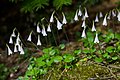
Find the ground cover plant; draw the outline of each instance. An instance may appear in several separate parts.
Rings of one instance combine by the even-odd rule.
[[[10,67],[6,68],[10,64],[6,65],[0,64],[1,66],[0,68],[4,70],[0,73],[5,72],[5,74],[0,74],[1,78],[1,80],[7,79],[6,76],[10,79],[25,80],[110,80],[119,80],[120,78],[120,33],[114,31],[111,27],[115,27],[115,24],[120,24],[120,12],[118,8],[113,9],[108,12],[104,14],[101,11],[97,13],[94,19],[89,19],[90,15],[87,9],[87,8],[84,7],[80,5],[78,9],[74,12],[74,16],[71,20],[71,22],[67,20],[67,16],[64,12],[60,12],[60,17],[56,10],[53,10],[49,19],[44,17],[39,20],[35,25],[35,30],[31,30],[25,41],[24,39],[23,39],[18,29],[14,27],[12,34],[11,34],[7,44],[6,43],[7,51],[7,55],[3,55],[7,58],[6,62],[15,63],[17,63],[15,65]],[[75,32],[74,38],[76,38],[72,42],[69,34],[67,34],[67,29],[64,27],[68,24],[74,23],[78,23],[81,22],[79,26],[79,31]],[[63,33],[64,40],[62,40],[60,34]],[[13,58],[17,57],[17,61],[16,59],[10,60],[9,57]],[[28,10],[28,11],[32,9],[33,7]]]

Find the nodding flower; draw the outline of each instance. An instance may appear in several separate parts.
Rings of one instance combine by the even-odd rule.
[[[20,49],[20,54],[25,54],[24,50],[22,46],[22,44],[20,47],[21,51]]]
[[[80,20],[78,18],[78,11],[77,9],[75,15],[74,20],[76,21]]]
[[[51,23],[54,22],[54,17],[53,16],[55,12],[54,10],[50,18],[50,20]]]
[[[11,55],[13,53],[9,46],[6,44],[8,52],[8,55]]]
[[[47,32],[51,32],[50,23],[48,25]]]
[[[62,11],[63,19],[62,24],[67,24],[67,21],[65,16],[63,12]]]
[[[43,29],[42,27],[42,34],[43,36],[47,36],[46,29],[45,31],[45,27],[46,26],[42,25]]]
[[[88,18],[89,17],[88,14],[86,7],[85,9],[85,17]]]
[[[114,13],[114,8],[112,11],[112,16],[115,17],[116,15],[115,11]]]
[[[117,16],[119,22],[120,20],[120,11],[118,11],[118,15]]]
[[[37,25],[37,33],[40,33],[41,31],[39,26],[39,22]]]
[[[61,21],[57,20],[59,19],[55,17],[57,21],[57,29],[60,30],[62,29],[62,26],[63,24],[59,22]]]
[[[102,12],[100,12],[99,15],[100,18],[104,17],[103,16]]]
[[[85,19],[82,24],[82,27],[86,28],[86,26]]]
[[[78,16],[82,16],[82,12],[80,8],[82,7],[80,5],[78,12]]]
[[[18,52],[16,43],[15,42],[14,48],[14,52]]]
[[[38,35],[37,45],[41,46],[40,35]]]
[[[95,22],[99,22],[98,15],[97,13],[96,15]]]
[[[86,38],[86,36],[85,29],[87,28],[84,28],[81,36],[82,38]]]
[[[92,31],[91,29],[92,33],[94,31],[96,31],[95,25],[93,20]]]
[[[27,40],[28,41],[32,42],[31,41],[32,31],[31,31]]]
[[[96,37],[95,35],[94,43],[99,43],[98,35],[96,31]]]
[[[110,11],[107,18],[108,19],[110,20],[111,15],[111,11]]]
[[[14,28],[13,31],[12,35],[10,36],[15,37],[16,37],[15,32],[16,28]]]
[[[102,25],[105,26],[107,26],[107,13],[104,18],[103,23]]]
[[[16,45],[19,45],[20,41],[21,43],[20,37],[20,33],[18,33],[16,41]]]
[[[13,44],[13,41],[12,36],[11,34],[9,41],[10,44]]]

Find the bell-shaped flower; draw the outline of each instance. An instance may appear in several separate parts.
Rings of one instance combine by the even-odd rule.
[[[31,41],[32,31],[31,31],[27,40],[28,41],[32,42]]]
[[[63,12],[62,11],[63,19],[62,24],[67,24],[67,21],[65,16]]]
[[[112,10],[112,16],[115,17],[116,15],[117,14],[113,11],[115,10]]]
[[[119,11],[117,16],[118,20],[119,22],[120,20],[120,11]]]
[[[9,41],[10,44],[13,44],[13,41],[12,36],[11,34]]]
[[[104,17],[103,16],[102,12],[100,12],[99,15],[100,18]]]
[[[99,43],[98,35],[97,32],[94,40],[94,43]]]
[[[111,11],[110,11],[107,18],[108,19],[110,20],[111,15]]]
[[[25,54],[24,50],[21,44],[20,49],[21,47],[20,54]]]
[[[39,22],[37,25],[37,33],[40,33],[41,31],[39,26]]]
[[[88,18],[89,17],[88,14],[86,7],[85,9],[85,17]]]
[[[53,11],[52,16],[51,14],[50,21],[51,23],[54,22],[54,15],[55,11]]]
[[[47,36],[46,29],[45,31],[45,26],[43,24],[42,34],[43,36]]]
[[[96,31],[95,25],[93,20],[92,31],[91,29],[92,33],[94,31]]]
[[[60,22],[56,17],[57,23],[57,29],[60,30],[62,29],[62,25],[64,24],[60,23]]]
[[[41,46],[40,35],[38,35],[37,45]]]
[[[84,28],[81,36],[82,38],[86,38],[85,28]]]
[[[16,28],[14,28],[11,36],[14,37],[16,37],[15,32]]]
[[[95,22],[99,22],[98,15],[97,13],[95,20]]]
[[[102,25],[105,26],[107,26],[107,14],[106,14],[103,21]]]
[[[77,9],[75,15],[74,20],[76,21],[80,20],[78,18],[78,11]]]
[[[82,16],[82,12],[80,8],[81,8],[81,5],[78,11],[78,16]]]
[[[14,48],[14,52],[18,52],[16,43],[15,42]]]
[[[18,33],[16,41],[16,45],[19,45],[20,41],[21,42],[20,38],[20,34]]]
[[[82,21],[86,20],[86,18],[83,14],[82,19]]]
[[[11,55],[13,53],[9,46],[6,44],[8,52],[8,55]]]
[[[51,32],[50,23],[48,25],[47,32]]]
[[[86,28],[86,26],[85,19],[82,24],[82,27]]]

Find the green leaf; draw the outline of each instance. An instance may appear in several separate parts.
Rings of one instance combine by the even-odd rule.
[[[113,52],[115,48],[112,46],[108,46],[106,49],[107,52],[112,53]]]
[[[38,61],[37,59],[36,64],[36,65],[40,67],[45,65],[46,63],[43,61]]]
[[[97,58],[96,56],[95,61],[96,62],[100,63],[104,61],[103,60],[102,58]]]
[[[74,53],[75,55],[79,55],[81,52],[80,48],[79,50],[75,50]]]
[[[119,57],[116,56],[112,57],[112,60],[117,60],[118,58]]]
[[[76,58],[70,54],[67,54],[63,56],[64,60],[64,62],[71,62]]]
[[[61,57],[63,56],[55,56],[54,58],[54,62],[61,62],[63,58]]]
[[[108,53],[106,53],[104,54],[103,55],[104,58],[109,58],[110,56],[109,57]]]
[[[87,54],[90,53],[90,50],[86,48],[86,49],[83,50],[83,53]]]
[[[64,49],[65,48],[65,44],[61,44],[59,45],[60,49]]]
[[[53,0],[53,5],[57,10],[62,8],[63,5],[71,5],[72,4],[72,0]]]
[[[51,60],[47,60],[46,63],[48,66],[52,66],[51,65],[54,61],[52,58]]]
[[[56,50],[54,49],[49,52],[50,55],[54,55],[56,52]]]

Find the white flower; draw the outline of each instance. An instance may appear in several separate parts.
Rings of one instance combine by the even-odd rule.
[[[16,45],[20,45],[19,44],[21,41],[19,36],[21,35],[18,33],[16,41]]]
[[[111,15],[111,11],[110,11],[108,16],[107,19],[110,19]]]
[[[86,28],[85,19],[82,24],[82,27]]]
[[[40,33],[41,31],[39,26],[39,22],[37,25],[37,33]]]
[[[51,32],[50,23],[48,25],[47,32]]]
[[[18,52],[16,43],[14,46],[14,52]]]
[[[99,22],[98,15],[96,15],[95,22]]]
[[[12,44],[13,44],[12,34],[10,37],[9,43]]]
[[[115,17],[116,15],[113,9],[112,11],[112,16]]]
[[[9,46],[6,44],[8,51],[8,55],[11,55],[13,53]]]
[[[21,45],[20,44],[16,45],[18,46],[18,51],[22,52],[21,51]]]
[[[24,50],[22,46],[22,44],[20,47],[21,51],[20,49],[20,54],[25,54]]]
[[[92,31],[91,29],[92,33],[94,31],[96,31],[95,25],[93,20]]]
[[[88,18],[89,17],[88,14],[86,7],[85,9],[85,17]]]
[[[85,28],[84,27],[82,34],[81,38],[82,36],[82,38],[86,38]]]
[[[83,14],[82,19],[82,20],[86,20],[86,18]]]
[[[107,19],[107,14],[106,14],[103,21],[103,25],[102,23],[103,26],[107,26],[107,21],[106,17]]]
[[[67,21],[65,16],[64,13],[62,13],[63,17],[62,25],[63,24],[67,24]]]
[[[32,42],[31,41],[32,31],[31,31],[27,40],[28,41]]]
[[[60,30],[62,29],[62,26],[63,24],[59,22],[59,21],[56,17],[57,23],[57,29]]]
[[[37,45],[40,45],[41,47],[40,35],[38,35],[38,38]]]
[[[78,16],[82,16],[82,12],[80,8],[81,8],[81,5],[78,11]]]
[[[120,20],[120,11],[119,11],[117,16],[118,20],[119,22]]]
[[[46,29],[45,31],[45,26],[43,24],[42,34],[43,36],[47,36]]]
[[[95,38],[94,43],[99,43],[98,35],[97,32]]]
[[[54,17],[53,16],[55,12],[54,10],[50,18],[50,22],[54,22]]]
[[[100,12],[99,17],[102,18],[103,16],[102,12]]]
[[[76,21],[80,20],[78,18],[78,11],[77,9],[75,15],[74,20]]]
[[[14,28],[13,31],[12,35],[10,36],[15,37],[16,37],[15,32],[16,28]]]

